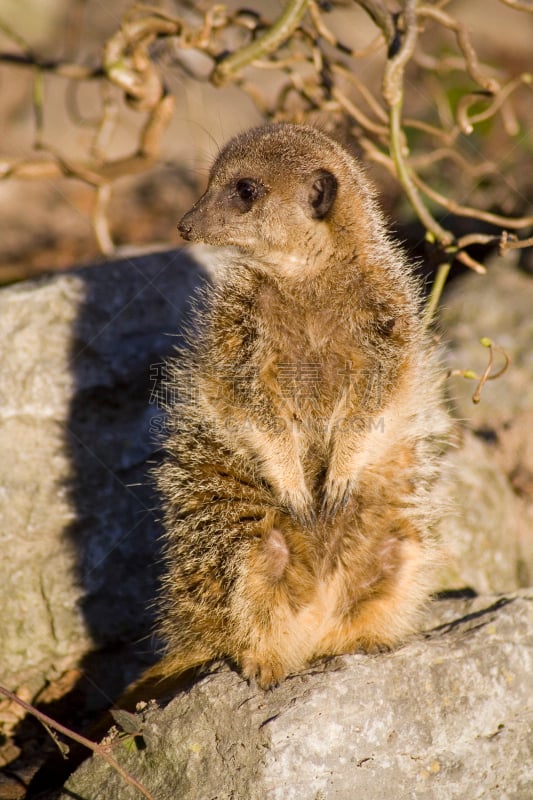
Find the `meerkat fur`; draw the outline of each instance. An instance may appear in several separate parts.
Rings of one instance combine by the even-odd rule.
[[[442,378],[437,355],[421,321],[419,285],[402,250],[390,239],[370,185],[359,163],[340,145],[313,127],[274,123],[245,132],[223,147],[212,168],[207,191],[179,223],[184,239],[219,247],[219,272],[200,305],[188,349],[171,363],[169,384],[178,397],[168,410],[171,429],[156,477],[164,508],[167,573],[161,592],[160,629],[167,643],[167,655],[132,692],[137,697],[141,687],[208,660],[228,657],[246,677],[267,688],[321,656],[394,647],[416,628],[417,615],[433,587],[441,550],[433,530],[442,511],[435,488],[440,475],[440,458],[450,426],[441,397]]]

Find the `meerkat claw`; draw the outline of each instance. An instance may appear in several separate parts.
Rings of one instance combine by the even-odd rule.
[[[331,520],[341,511],[345,509],[349,501],[353,488],[353,483],[349,478],[344,480],[330,481],[324,488],[323,497],[320,512],[324,520]]]
[[[287,513],[292,517],[304,528],[311,528],[316,522],[317,515],[313,505],[313,500],[310,494],[296,496],[287,496],[283,498],[283,506]]]
[[[297,515],[298,520],[303,528],[312,528],[316,524],[317,516],[316,512],[313,508],[309,508],[303,513]]]
[[[289,507],[287,509],[289,514],[305,529],[312,528],[315,524],[317,519],[317,515],[314,509],[310,507],[299,510]]]

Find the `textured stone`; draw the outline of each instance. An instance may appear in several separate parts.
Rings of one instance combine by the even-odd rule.
[[[481,376],[488,362],[488,350],[480,344],[480,338],[487,337],[505,349],[511,359],[511,366],[504,376],[484,384],[479,405],[473,404],[471,399],[476,385],[473,381],[457,377],[450,380],[450,392],[459,418],[468,420],[474,428],[495,427],[499,421],[511,419],[519,413],[533,409],[533,278],[518,270],[511,260],[496,259],[488,264],[488,273],[484,276],[470,273],[455,281],[445,297],[441,314],[444,338],[448,345],[448,364],[452,370],[473,369]],[[503,363],[502,356],[495,355],[494,373]]]
[[[464,421],[467,430],[460,451],[449,456],[453,477],[452,497],[457,501],[457,517],[444,521],[442,530],[454,563],[447,572],[445,584],[455,586],[469,583],[478,591],[501,591],[533,583],[533,278],[513,265],[512,259],[494,259],[488,266],[486,277],[470,273],[454,282],[443,303],[441,328],[448,347],[447,361],[451,370],[472,369],[481,375],[488,362],[488,350],[479,344],[482,337],[488,337],[506,350],[511,359],[509,370],[499,378],[483,385],[480,404],[473,404],[471,398],[477,383],[457,377],[449,378],[449,391],[458,418]],[[502,355],[495,354],[494,372],[503,364]],[[468,433],[469,429],[475,432],[477,441]]]
[[[426,633],[392,654],[344,656],[319,665],[266,693],[253,689],[228,668],[203,678],[188,692],[177,697],[163,710],[149,708],[141,717],[145,749],[130,753],[117,741],[112,754],[160,800],[240,799],[255,800],[380,800],[384,797],[423,800],[529,800],[533,795],[533,764],[531,744],[533,681],[533,593],[519,595],[436,601],[428,609]],[[84,763],[66,785],[62,798],[130,800],[139,796],[99,757]]]
[[[488,446],[469,431],[464,430],[460,448],[450,450],[446,457],[447,467],[450,477],[450,485],[445,488],[449,494],[449,509],[439,523],[438,529],[443,548],[444,566],[441,576],[441,589],[455,589],[469,587],[482,594],[502,592],[519,588],[521,584],[520,560],[521,554],[518,535],[520,520],[520,503],[507,476]]]
[[[158,567],[158,513],[148,474],[149,462],[156,457],[156,435],[164,420],[152,397],[163,359],[170,353],[183,320],[187,300],[206,272],[217,267],[213,251],[198,249],[195,263],[183,251],[160,253],[95,266],[0,289],[0,549],[0,598],[1,682],[30,696],[92,649],[140,639],[149,633]],[[477,276],[466,276],[448,298],[445,315],[452,367],[473,366],[462,345],[486,333],[512,350],[513,364],[509,377],[520,371],[502,396],[502,405],[486,405],[495,388],[504,386],[507,376],[486,386],[471,423],[480,435],[465,434],[462,448],[449,454],[454,482],[452,492],[457,511],[442,522],[443,541],[450,558],[443,586],[457,588],[468,585],[480,592],[508,591],[531,580],[533,440],[527,429],[531,413],[522,403],[529,397],[531,357],[528,347],[531,278],[497,267],[489,273],[497,288]],[[150,645],[141,640],[137,663],[130,653],[120,669],[122,683],[132,676]],[[503,306],[489,326],[482,314],[498,300]],[[520,393],[517,400],[507,396],[513,387]],[[498,421],[486,433],[493,413]],[[495,323],[505,326],[503,340]]]
[[[136,638],[148,633],[156,573],[158,527],[146,464],[155,451],[154,434],[163,420],[151,397],[162,359],[169,353],[183,318],[184,304],[214,255],[200,248],[196,253],[203,266],[194,265],[183,252],[159,253],[96,266],[3,289],[0,294],[0,524],[2,559],[0,569],[2,679],[13,687],[28,681],[36,688],[93,646]],[[466,446],[450,455],[458,513],[443,521],[443,538],[450,557],[444,586],[470,585],[480,592],[503,591],[530,580],[531,568],[527,546],[520,551],[521,578],[517,580],[517,531],[522,529],[521,542],[530,542],[531,516],[520,512],[529,491],[533,446],[514,418],[495,424],[496,435],[515,444],[503,452],[492,444],[466,436]],[[504,326],[503,343],[513,351],[512,375],[524,369],[526,377],[513,377],[520,398],[511,400],[508,386],[496,406],[486,405],[495,390],[504,386],[507,376],[486,386],[472,424],[483,427],[493,413],[500,421],[504,413],[521,407],[530,385],[530,305],[531,279],[507,267],[494,267],[486,281],[474,275],[463,278],[446,302],[445,319],[453,363],[472,366],[466,345],[477,348],[476,337],[485,333],[502,342],[498,325]],[[491,323],[484,317],[493,306],[498,309]]]
[[[0,295],[0,583],[1,681],[13,688],[26,684],[36,689],[92,647],[134,639],[148,633],[157,572],[157,515],[146,467],[156,448],[154,432],[160,427],[161,415],[151,396],[162,359],[170,353],[183,318],[185,305],[202,271],[182,252],[172,251],[95,266],[2,289]]]

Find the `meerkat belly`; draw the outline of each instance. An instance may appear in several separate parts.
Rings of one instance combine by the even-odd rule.
[[[278,675],[301,669],[317,657],[392,646],[411,630],[417,609],[428,588],[428,568],[431,564],[432,550],[425,547],[419,532],[407,517],[401,518],[391,509],[384,512],[377,501],[362,511],[351,508],[339,516],[334,524],[316,529],[311,536],[283,517],[279,518],[251,552],[244,574],[244,591],[240,599],[248,608],[260,600],[261,614],[251,618],[244,669],[266,685],[276,681]],[[363,536],[359,529],[364,523],[366,527]]]

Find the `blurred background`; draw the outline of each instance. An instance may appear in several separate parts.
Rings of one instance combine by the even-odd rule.
[[[249,42],[278,17],[284,4],[265,0],[249,3],[242,13],[240,3],[230,2],[225,7],[206,2],[195,3],[161,0],[132,13],[131,0],[0,0],[0,285],[45,272],[127,252],[131,248],[179,245],[176,222],[204,188],[208,167],[219,147],[236,132],[269,118],[307,120],[334,131],[365,159],[393,224],[415,249],[425,236],[397,180],[379,159],[388,150],[380,89],[387,48],[370,16],[355,2],[312,5],[315,16],[332,34],[317,37],[316,25],[306,22],[302,31],[259,68],[251,67],[238,79],[216,88],[208,77],[222,54]],[[531,214],[533,130],[532,86],[530,81],[533,16],[502,0],[463,0],[426,5],[443,10],[468,29],[483,72],[497,79],[506,96],[495,111],[466,70],[454,31],[428,17],[406,76],[404,113],[419,124],[407,131],[412,158],[425,182],[456,202],[514,218]],[[153,65],[164,90],[176,100],[157,134],[157,145],[150,157],[134,158],[152,109],[133,108],[119,82],[102,67],[106,45],[122,30],[127,39],[139,19],[180,20],[185,28],[177,35],[153,37],[142,52]],[[456,116],[460,99],[471,92],[468,113],[489,112],[468,135],[457,131]],[[449,222],[455,233],[496,230],[486,223],[462,219]],[[72,77],[72,64],[93,73],[90,78]],[[452,219],[450,212],[428,201],[433,213]],[[90,169],[95,167],[104,185],[98,191]],[[122,40],[121,58],[129,50]],[[438,135],[428,125],[446,132]],[[343,74],[331,65],[342,65]]]

